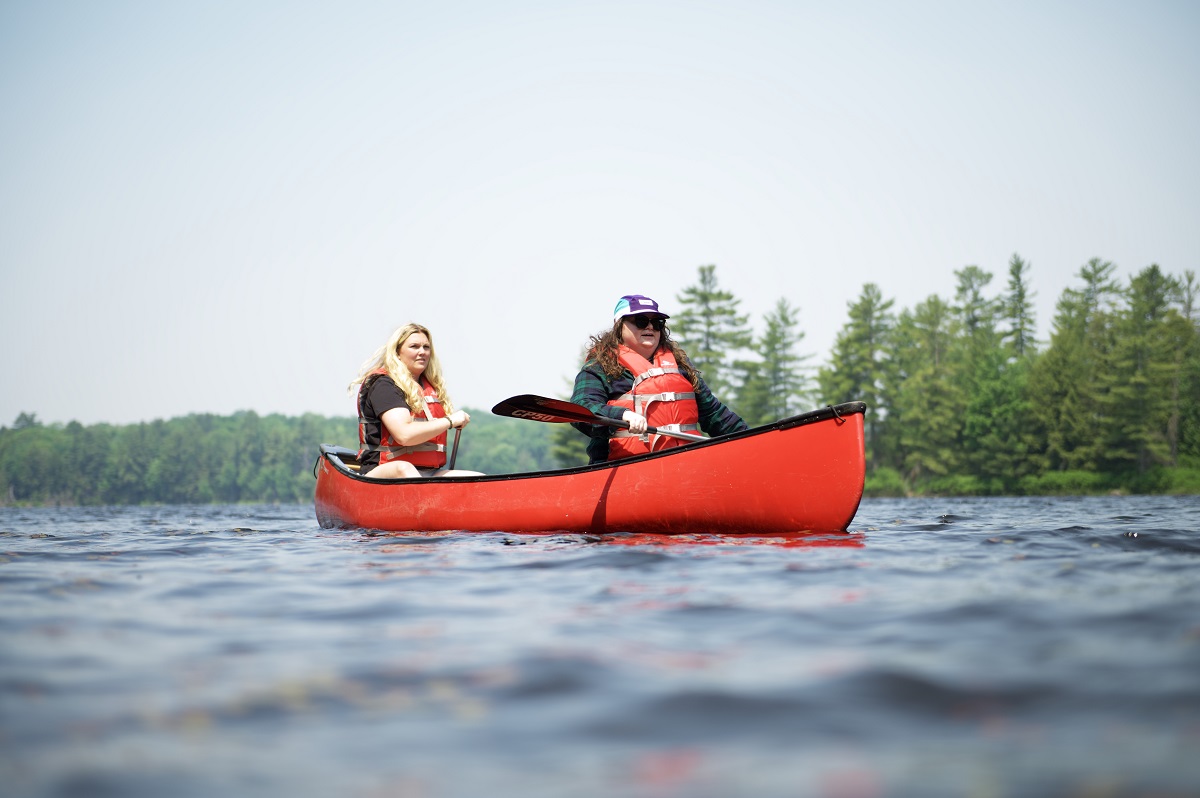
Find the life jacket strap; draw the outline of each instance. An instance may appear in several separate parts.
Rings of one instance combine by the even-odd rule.
[[[388,446],[372,445],[364,447],[364,451],[369,451],[399,455],[420,452],[445,452],[445,446],[442,444],[435,444],[431,442],[427,442],[411,446]]]
[[[621,401],[629,401],[640,402],[643,406],[654,401],[662,401],[666,402],[675,401],[694,400],[696,396],[694,392],[663,392],[655,394],[644,394],[626,393],[617,398]]]
[[[655,426],[659,432],[675,432],[698,433],[701,431],[700,425],[696,424],[667,424]],[[637,434],[625,429],[613,430],[611,437],[619,438],[628,437],[638,437],[645,440],[655,433],[647,433]]]
[[[421,414],[424,418],[414,418],[414,420],[421,421],[432,421],[435,417],[429,405],[437,404],[441,405],[441,400],[434,394],[427,394],[423,396],[424,406]]]
[[[649,378],[661,376],[669,374],[680,374],[684,373],[678,368],[674,367],[652,367],[641,374],[637,375],[632,384],[631,390],[636,388],[640,383]]]

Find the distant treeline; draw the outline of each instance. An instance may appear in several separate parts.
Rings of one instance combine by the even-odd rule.
[[[856,400],[867,402],[867,495],[965,495],[1082,494],[1103,492],[1200,493],[1200,313],[1195,272],[1173,277],[1151,264],[1122,285],[1113,280],[1114,265],[1094,258],[1079,269],[1078,282],[1059,297],[1048,342],[1036,341],[1029,264],[1014,254],[1008,265],[1007,287],[994,297],[985,293],[993,275],[974,265],[957,271],[953,300],[932,295],[913,308],[897,311],[875,283],[865,283],[824,366],[812,369],[800,353],[799,309],[781,298],[755,334],[735,295],[718,288],[714,265],[700,266],[698,282],[677,295],[669,327],[717,395],[754,426],[820,406]],[[105,504],[311,501],[313,489],[312,467],[320,442],[356,447],[356,419],[307,415],[297,418],[241,412],[228,417],[202,415],[123,426],[43,425],[24,412],[10,428],[0,428],[0,504]],[[515,473],[585,463],[584,437],[567,425],[538,424],[473,411],[455,465],[488,473]]]
[[[357,448],[356,419],[307,415],[296,417],[239,412],[229,416],[199,415],[128,425],[40,424],[34,415],[22,413],[12,427],[0,427],[0,505],[116,505],[156,503],[310,502],[315,484],[312,473],[320,442]],[[549,457],[550,437],[546,425],[518,421],[472,410],[472,422],[462,433],[456,466],[488,473],[509,473],[554,467]]]

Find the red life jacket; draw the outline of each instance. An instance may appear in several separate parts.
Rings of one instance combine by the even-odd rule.
[[[392,436],[381,418],[377,419],[380,427],[380,444],[367,444],[367,422],[363,404],[370,385],[380,375],[386,375],[386,370],[380,368],[367,378],[360,387],[358,402],[360,450],[359,455],[360,461],[367,452],[378,451],[380,465],[395,460],[404,460],[416,466],[426,468],[442,468],[446,462],[446,430],[426,442],[410,446],[399,445]],[[424,395],[425,410],[409,409],[416,421],[430,421],[447,417],[433,386],[422,376],[420,382]],[[426,409],[432,417],[426,415]]]
[[[629,409],[645,417],[649,425],[663,430],[698,433],[700,429],[698,407],[695,400],[694,388],[669,351],[661,348],[656,352],[652,363],[623,344],[618,349],[619,362],[635,376],[629,393],[608,401],[608,405]],[[626,430],[614,430],[609,442],[609,461],[683,445],[685,440],[654,434],[636,435]]]

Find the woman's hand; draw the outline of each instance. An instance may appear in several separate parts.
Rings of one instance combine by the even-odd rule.
[[[629,424],[629,431],[636,434],[641,434],[646,432],[648,425],[647,421],[645,417],[630,410],[625,410],[621,418]]]
[[[460,428],[464,427],[470,422],[470,418],[469,414],[462,410],[457,410],[448,417],[450,419],[452,427]]]

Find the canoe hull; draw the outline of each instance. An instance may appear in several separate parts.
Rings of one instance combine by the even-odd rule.
[[[850,403],[777,422],[767,426],[655,454],[593,466],[532,473],[454,479],[376,480],[362,477],[341,465],[334,447],[324,447],[316,466],[316,514],[322,528],[355,527],[394,531],[476,531],[688,534],[693,533],[751,534],[846,530],[862,497],[864,470],[863,403]]]

